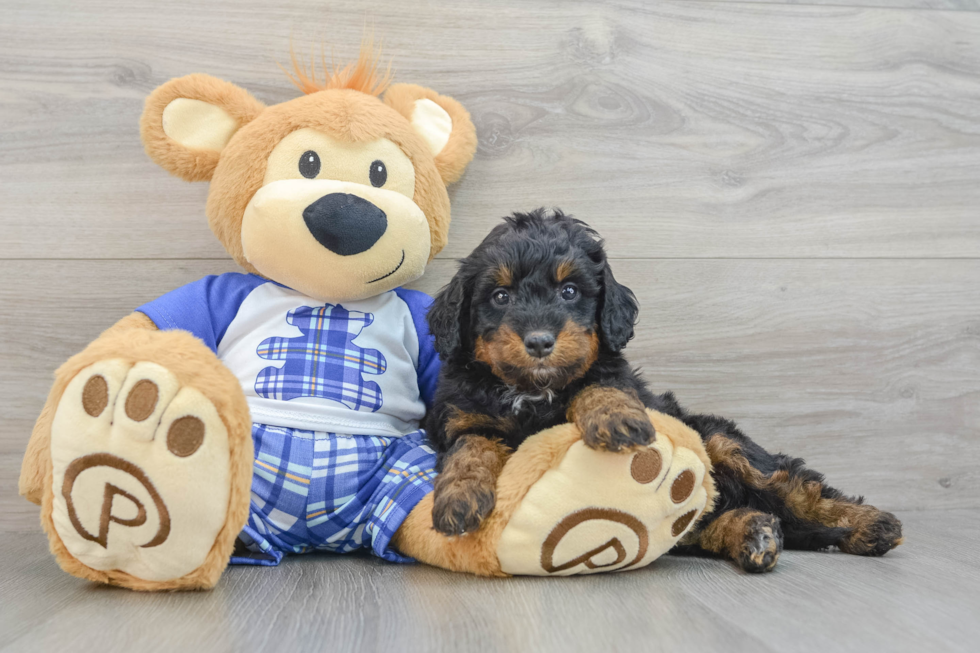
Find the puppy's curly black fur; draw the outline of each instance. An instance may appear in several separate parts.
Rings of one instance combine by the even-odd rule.
[[[638,309],[634,294],[614,278],[601,241],[590,227],[561,212],[540,210],[505,218],[461,264],[455,277],[438,295],[427,317],[443,365],[434,405],[426,419],[426,431],[439,456],[433,514],[434,528],[450,536],[475,530],[494,505],[496,479],[507,456],[529,435],[567,421],[576,423],[587,446],[614,451],[648,444],[655,435],[644,408],[652,408],[680,419],[700,433],[711,458],[719,497],[715,510],[690,531],[675,552],[720,554],[733,560],[746,571],[769,571],[783,548],[819,549],[835,545],[847,552],[879,556],[901,542],[901,525],[895,517],[823,484],[823,476],[804,467],[803,460],[766,452],[723,417],[688,414],[670,393],[655,395],[621,353],[634,332]]]

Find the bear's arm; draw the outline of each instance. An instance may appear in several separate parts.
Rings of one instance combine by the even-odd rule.
[[[420,291],[398,288],[394,291],[408,306],[417,335],[419,349],[417,371],[417,378],[420,395],[428,411],[432,409],[441,366],[441,362],[434,346],[434,337],[430,334],[426,316],[433,300],[430,296]]]
[[[198,338],[214,352],[245,299],[256,287],[271,282],[255,275],[238,273],[228,273],[209,276],[181,287],[137,308],[138,312],[146,315],[161,330],[185,330]]]

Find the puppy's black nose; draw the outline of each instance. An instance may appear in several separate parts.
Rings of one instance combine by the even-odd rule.
[[[374,204],[356,195],[343,193],[333,193],[324,196],[307,206],[303,213],[304,220],[310,232],[319,243],[332,252],[344,256],[358,254],[368,250],[377,242],[386,231],[387,223],[386,214]]]
[[[524,344],[527,351],[532,357],[542,358],[551,354],[554,349],[555,342],[555,338],[553,334],[547,332],[535,331],[524,337]]]

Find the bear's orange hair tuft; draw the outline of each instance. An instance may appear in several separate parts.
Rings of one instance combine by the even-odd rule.
[[[322,81],[317,79],[316,59],[312,52],[309,69],[297,58],[291,43],[290,51],[293,68],[292,73],[280,65],[292,83],[306,95],[329,89],[350,89],[378,97],[390,86],[392,75],[390,62],[383,75],[379,71],[382,49],[380,43],[376,53],[372,37],[365,37],[362,42],[358,60],[342,67],[332,63],[328,66],[321,47],[321,67]]]

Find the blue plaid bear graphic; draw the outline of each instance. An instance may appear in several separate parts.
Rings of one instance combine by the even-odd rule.
[[[285,360],[283,367],[267,367],[260,371],[256,379],[255,390],[259,396],[281,400],[289,400],[301,397],[316,397],[334,400],[354,410],[375,412],[381,408],[384,400],[378,383],[363,380],[362,374],[383,374],[386,370],[386,358],[377,349],[363,349],[352,342],[375,319],[373,314],[346,310],[340,305],[327,304],[317,308],[302,306],[289,312],[285,321],[303,331],[302,336],[292,338],[274,337],[262,341],[257,348],[258,357],[270,360]]]

